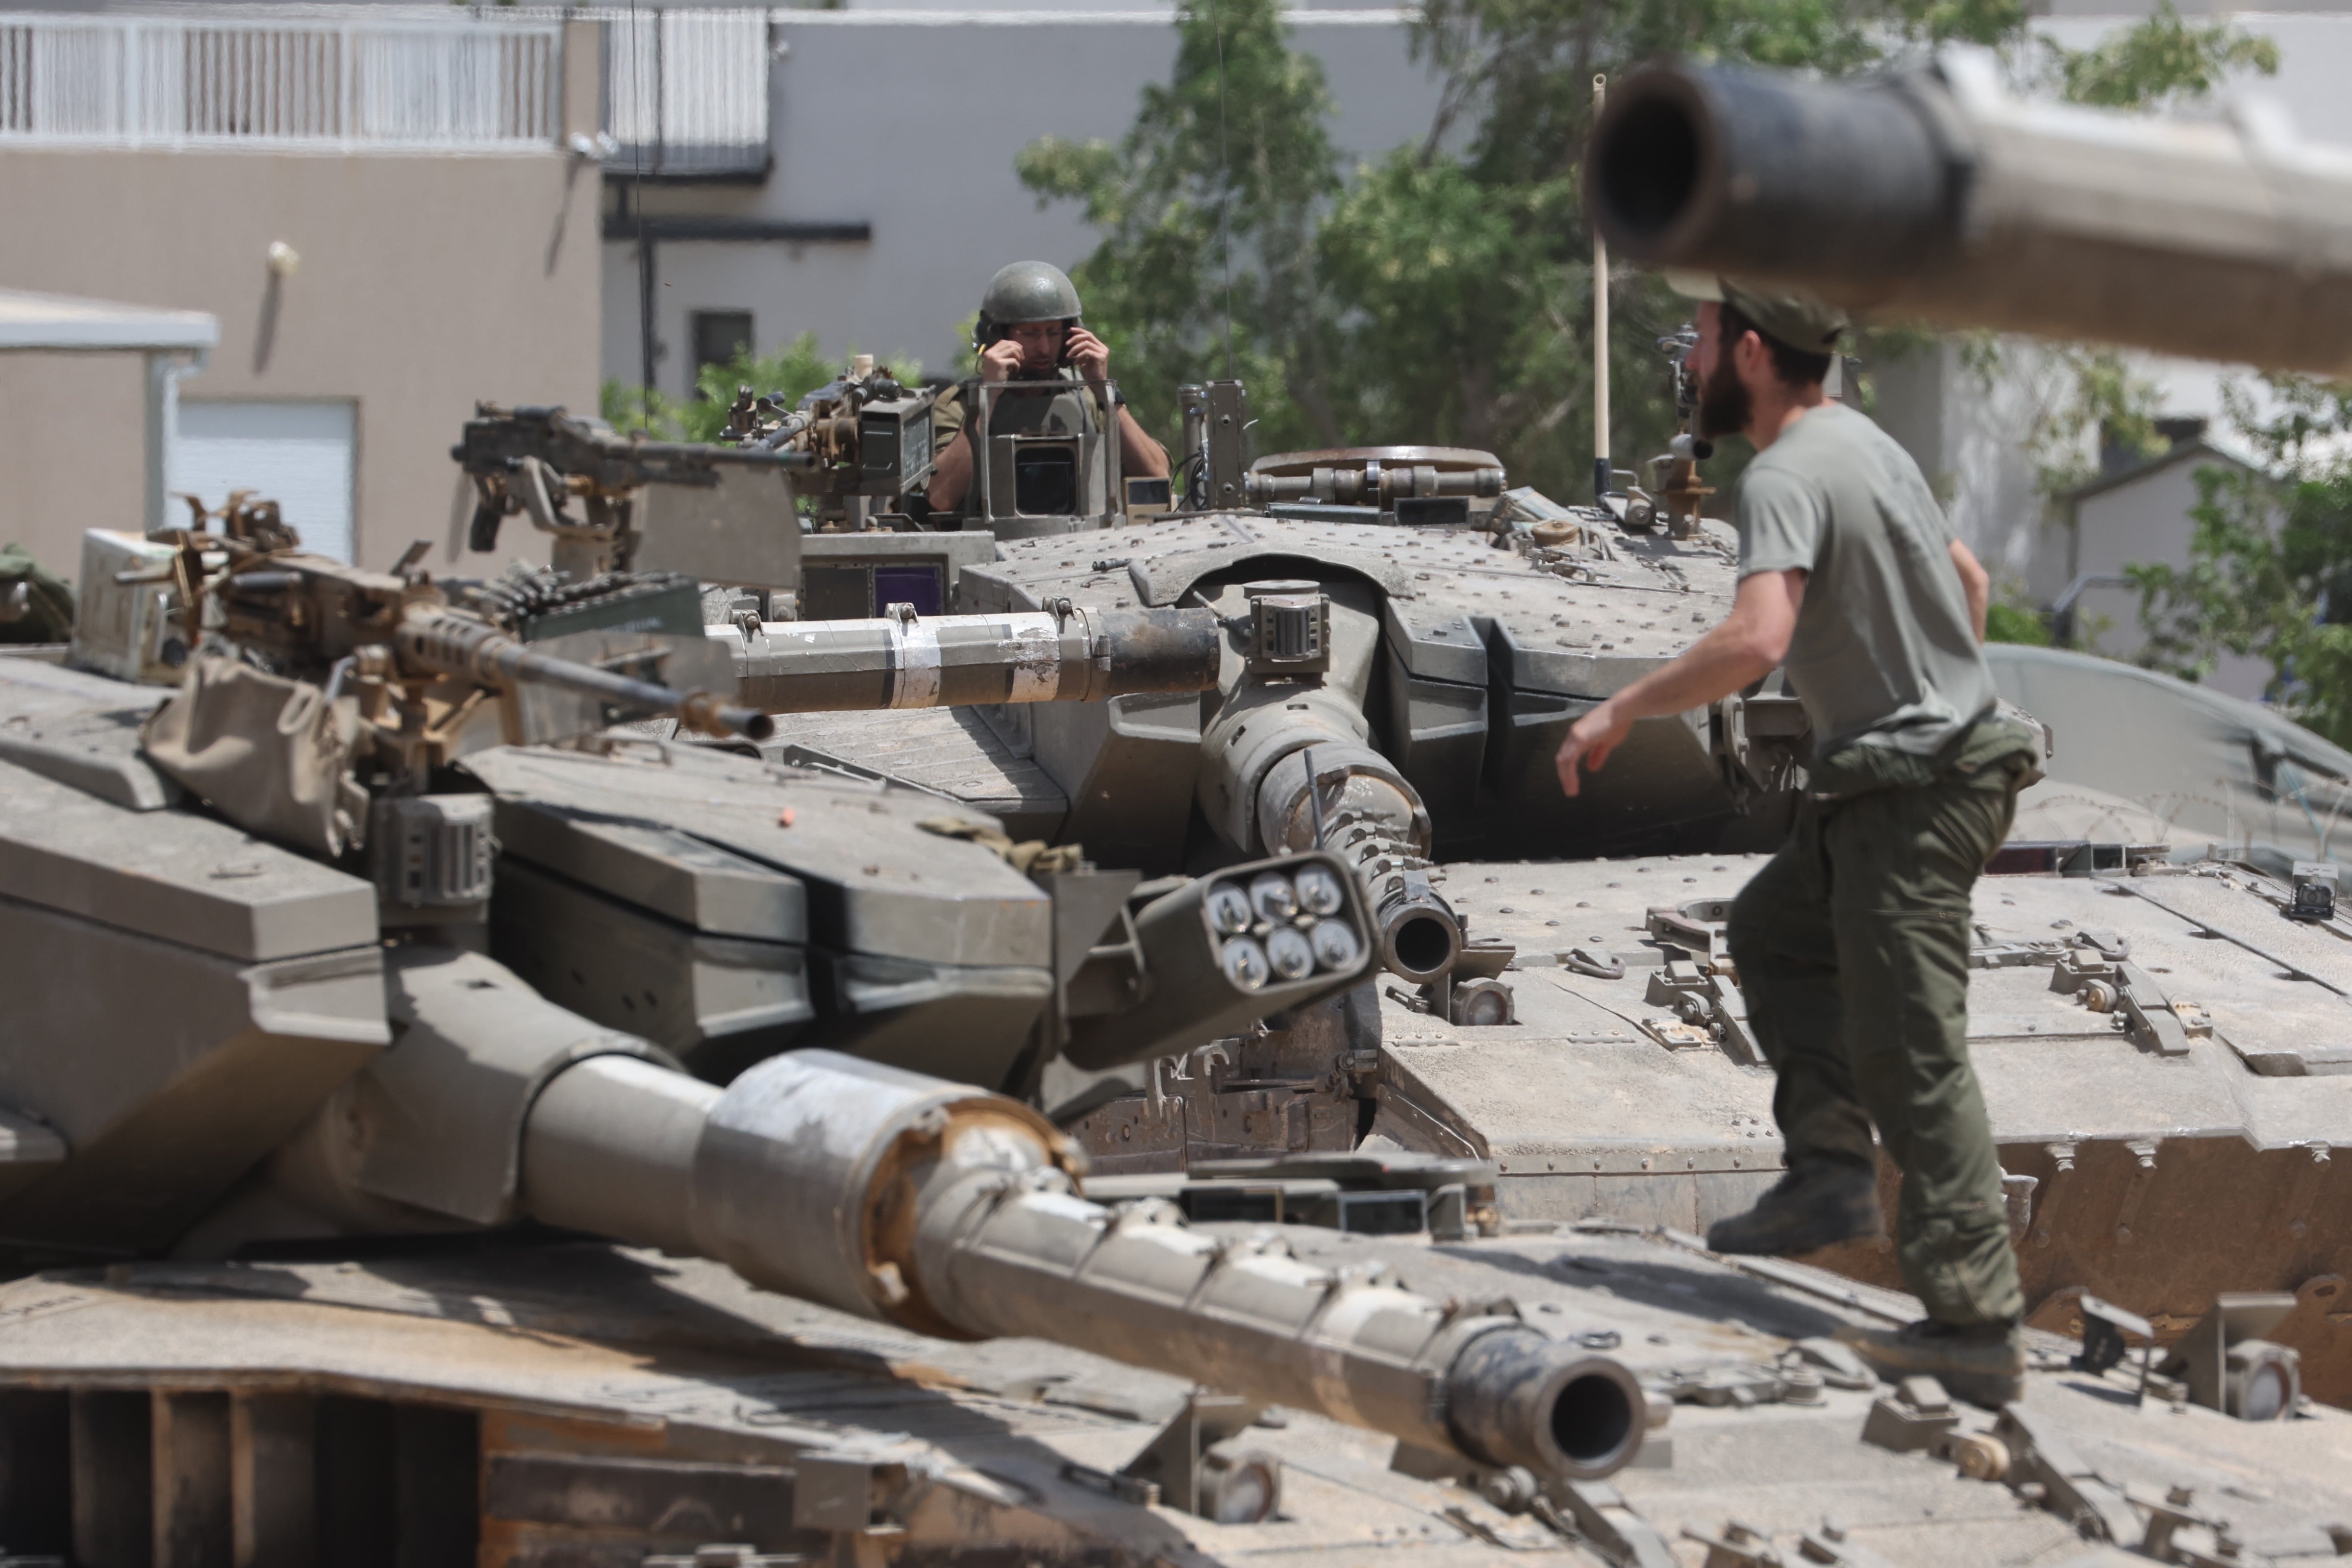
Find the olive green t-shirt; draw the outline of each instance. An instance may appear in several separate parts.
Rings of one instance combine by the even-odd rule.
[[[1997,693],[1977,642],[1959,576],[1948,552],[1953,536],[1916,464],[1866,415],[1832,402],[1811,409],[1752,460],[1742,476],[1736,514],[1741,575],[1801,568],[1810,573],[1785,666],[1790,686],[1805,707],[1821,755],[1858,741],[1932,754],[1993,706]]]

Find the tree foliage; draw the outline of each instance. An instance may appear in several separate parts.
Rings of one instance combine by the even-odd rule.
[[[1564,496],[1580,492],[1591,471],[1592,239],[1580,204],[1579,167],[1592,119],[1592,78],[1664,54],[1800,68],[1834,75],[1879,67],[1947,39],[1995,45],[2046,89],[2084,103],[2147,107],[2203,95],[2229,70],[2275,68],[2274,48],[2224,24],[2190,26],[2168,7],[2096,48],[2075,51],[2028,38],[2022,0],[1426,0],[1413,47],[1440,80],[1439,107],[1424,136],[1366,165],[1342,170],[1328,129],[1330,99],[1318,65],[1293,48],[1276,0],[1183,0],[1173,76],[1146,90],[1135,126],[1118,142],[1043,140],[1024,151],[1018,169],[1041,201],[1077,200],[1102,238],[1075,273],[1129,397],[1149,424],[1171,426],[1177,383],[1236,373],[1250,383],[1261,451],[1311,444],[1442,441],[1496,450],[1515,477]],[[2070,349],[2034,361],[2048,413],[2033,441],[2051,490],[2075,483],[2101,426],[2154,451],[2151,394],[2116,354]],[[1662,447],[1673,416],[1654,341],[1690,313],[1654,277],[1620,270],[1612,279],[1612,457],[1621,465]],[[1740,455],[1727,450],[1709,476],[1727,488]],[[1872,334],[1864,354],[1901,348],[1901,332]],[[2004,368],[1990,339],[1978,350],[1989,371]]]
[[[1107,340],[1123,389],[1148,427],[1172,428],[1178,384],[1237,375],[1249,385],[1265,449],[1338,441],[1344,426],[1329,401],[1332,314],[1320,272],[1316,221],[1341,191],[1337,155],[1328,130],[1331,101],[1319,63],[1289,48],[1275,0],[1196,0],[1181,15],[1179,53],[1171,82],[1146,88],[1136,123],[1118,144],[1041,139],[1019,155],[1019,174],[1042,199],[1078,199],[1104,243],[1076,272],[1090,328]]]
[[[2294,717],[2338,744],[2352,745],[2352,388],[2293,378],[2270,378],[2267,384],[2276,413],[2261,418],[2240,388],[2226,392],[2233,424],[2259,459],[2252,469],[2202,467],[2189,563],[2137,565],[2126,573],[2142,593],[2143,663],[2194,681],[2210,674],[2222,652],[2264,659],[2274,671],[2267,694]]]
[[[745,350],[727,363],[705,365],[698,375],[696,398],[674,401],[657,391],[607,379],[602,385],[600,413],[616,430],[662,439],[706,443],[717,440],[740,385],[793,401],[843,374],[856,347],[840,356],[827,356],[812,330],[765,356]],[[899,356],[883,362],[902,382],[919,382],[923,372],[920,361]]]
[[[1516,478],[1564,496],[1581,492],[1591,470],[1591,236],[1580,205],[1579,166],[1591,122],[1592,78],[1668,52],[1851,71],[1936,39],[2009,40],[2022,24],[2016,0],[1432,0],[1414,29],[1414,48],[1441,78],[1440,106],[1425,137],[1371,163],[1343,172],[1328,131],[1328,97],[1318,66],[1292,48],[1276,0],[1184,0],[1173,78],[1147,90],[1136,125],[1118,143],[1040,141],[1022,154],[1020,172],[1042,199],[1080,200],[1102,243],[1076,270],[1093,326],[1109,340],[1122,384],[1148,423],[1173,419],[1173,386],[1233,371],[1249,382],[1261,451],[1307,444],[1438,442],[1496,450]],[[1612,458],[1619,463],[1662,448],[1673,413],[1654,342],[1690,314],[1654,277],[1621,272],[1612,278]]]
[[[1987,386],[2002,375],[2024,382],[2032,412],[2027,442],[2041,494],[2052,503],[2097,476],[2102,444],[2147,458],[2161,455],[2169,445],[2154,426],[2161,390],[2132,359],[2110,347],[2075,343],[2038,343],[2021,349],[1982,333],[1966,339],[1962,355]],[[2275,43],[2223,22],[2191,26],[2167,0],[2153,15],[2086,49],[2074,50],[2042,37],[2033,75],[2042,89],[2074,103],[2110,109],[2156,110],[2205,99],[2232,71],[2274,74],[2279,65]]]
[[[2152,16],[2087,50],[2069,50],[2044,40],[2044,78],[2067,101],[2092,106],[2131,109],[2155,108],[2207,97],[2230,72],[2250,70],[2271,76],[2278,70],[2279,54],[2273,40],[2247,34],[2225,21],[2191,26],[2168,0]]]

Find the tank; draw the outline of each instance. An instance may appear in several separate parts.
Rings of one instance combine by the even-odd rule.
[[[79,668],[52,649],[0,658],[0,902],[16,1027],[0,1042],[0,1525],[11,1553],[91,1564],[2276,1562],[2352,1552],[2352,1419],[2327,1395],[2340,1254],[2327,1129],[2333,879],[2094,839],[2015,843],[1984,886],[1976,1013],[2037,1312],[2027,1396],[2000,1413],[1956,1408],[1930,1381],[1882,1390],[1832,1336],[1916,1309],[1867,1251],[1806,1261],[1707,1257],[1690,1228],[1740,1205],[1778,1166],[1717,904],[1776,831],[1804,740],[1769,689],[1651,728],[1611,795],[1547,815],[1538,768],[1561,724],[1718,616],[1729,587],[1717,527],[1634,493],[1570,509],[1513,488],[1483,455],[1384,449],[1257,465],[1259,508],[993,544],[984,559],[910,535],[850,535],[873,594],[902,558],[886,537],[933,549],[964,621],[911,606],[853,625],[772,615],[793,584],[707,596],[695,579],[628,572],[435,583],[305,557],[251,516],[222,534],[118,541],[79,645],[175,689]]]
[[[1679,65],[1651,68],[1612,84],[1587,151],[1583,188],[1592,223],[1622,259],[1795,284],[1854,310],[1961,327],[2103,340],[2166,353],[2336,377],[2352,371],[2352,152],[2300,140],[2276,106],[2249,99],[2225,119],[2193,122],[2018,99],[2004,90],[2001,63],[1988,50],[1945,48],[1929,67],[1879,79],[1841,84],[1759,69]]]
[[[1193,1235],[1170,1205],[1112,1213],[1078,1194],[1076,1155],[1039,1113],[972,1081],[1019,1082],[1057,1046],[1106,1064],[1181,1051],[1353,987],[1371,957],[1370,926],[1345,862],[1313,849],[1145,885],[1065,855],[1020,866],[991,821],[927,796],[793,769],[709,746],[604,728],[615,709],[750,746],[769,724],[719,688],[666,686],[619,669],[727,661],[703,634],[624,650],[610,630],[530,643],[465,609],[463,590],[311,557],[248,517],[235,529],[157,539],[193,577],[167,617],[204,632],[173,691],[28,656],[0,664],[10,985],[26,1001],[0,1062],[9,1152],[0,1232],[20,1263],[451,1234],[539,1224],[722,1262],[745,1282],[947,1339],[1033,1335],[1377,1429],[1458,1461],[1597,1481],[1638,1455],[1652,1416],[1640,1383],[1608,1354],[1553,1340],[1500,1306],[1427,1299],[1382,1278],[1307,1268],[1277,1247],[1235,1248]],[[116,1549],[108,1520],[72,1520],[77,1561],[212,1561],[207,1525],[180,1521],[178,1483],[156,1471],[152,1541]],[[1185,649],[1193,622],[1144,612],[1104,623],[1071,612],[1080,681],[1148,666],[1181,689],[1182,671],[1123,658],[1126,638]],[[34,1474],[106,1439],[69,1400],[64,1450],[11,1438],[8,1507],[36,1509]],[[999,674],[1054,698],[1036,648],[1013,638]],[[815,685],[873,658],[845,632]],[[547,651],[584,636],[603,643],[593,664]],[[231,1534],[266,1525],[221,1497]],[[150,1440],[178,1455],[169,1403]],[[305,1561],[335,1554],[315,1531]]]
[[[1246,472],[1256,508],[1139,519],[1094,538],[1013,540],[961,576],[961,604],[1007,613],[1047,603],[1213,608],[1224,632],[1214,691],[1075,707],[983,707],[960,729],[912,733],[815,716],[781,716],[775,740],[922,775],[977,802],[1018,773],[1026,819],[1118,864],[1198,874],[1234,859],[1322,847],[1355,870],[1385,973],[1327,1012],[1279,1019],[1181,1059],[1103,1072],[1067,1057],[1040,1078],[1038,1103],[1108,1176],[1223,1171],[1233,1162],[1402,1155],[1491,1163],[1498,1225],[1636,1221],[1691,1233],[1747,1207],[1780,1171],[1770,1092],[1721,942],[1725,906],[1782,834],[1810,736],[1778,677],[1709,709],[1644,723],[1573,802],[1560,795],[1551,760],[1564,728],[1600,698],[1673,656],[1728,610],[1735,542],[1674,491],[1686,453],[1659,459],[1659,487],[1570,508],[1507,484],[1488,457],[1447,457],[1445,509],[1409,519],[1431,448],[1270,455]],[[2016,651],[2003,689],[2056,716],[2046,813],[2029,790],[2017,834],[1979,889],[1971,1028],[2004,1159],[2035,1322],[2070,1326],[2085,1293],[2149,1315],[2170,1343],[2229,1291],[2284,1291],[2297,1305],[2274,1331],[2300,1352],[2315,1396],[2352,1401],[2352,1319],[2342,1307],[2352,1236],[2337,1220],[2352,1102],[2337,1092],[2345,1030],[2337,917],[2296,914],[2335,796],[2327,746],[2270,716],[2221,733],[2212,698],[2160,676],[2075,658],[2108,686],[2059,687],[2039,651]],[[1889,1255],[1855,1249],[1825,1261],[1853,1278],[1894,1285]],[[2099,715],[2133,715],[2128,737],[2105,734]]]

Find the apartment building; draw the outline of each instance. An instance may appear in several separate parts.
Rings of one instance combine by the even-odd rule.
[[[219,505],[232,487],[272,494],[314,549],[380,568],[424,537],[437,565],[458,560],[469,504],[446,452],[478,397],[593,407],[597,394],[602,40],[593,24],[357,7],[342,12],[207,8],[139,15],[36,13],[0,18],[0,287],[206,313],[219,321],[218,346],[181,368],[164,486]],[[0,359],[0,532],[70,574],[83,528],[147,525],[142,436],[148,371],[137,356],[28,353]]]

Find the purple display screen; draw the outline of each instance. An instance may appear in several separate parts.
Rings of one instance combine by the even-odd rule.
[[[930,616],[945,612],[941,569],[936,565],[876,566],[873,570],[873,596],[874,612],[880,615],[893,603],[909,603],[919,615]]]

